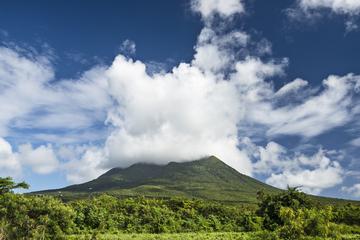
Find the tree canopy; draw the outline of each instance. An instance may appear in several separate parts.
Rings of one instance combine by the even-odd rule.
[[[9,192],[13,192],[14,189],[22,188],[24,189],[28,189],[29,187],[29,185],[25,182],[24,181],[19,183],[15,183],[11,177],[6,177],[4,178],[0,177],[0,194],[8,193]]]

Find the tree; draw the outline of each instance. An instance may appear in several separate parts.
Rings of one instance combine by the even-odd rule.
[[[10,192],[11,192],[15,189],[19,188],[28,189],[29,187],[29,185],[25,182],[15,183],[11,177],[7,177],[3,178],[0,177],[0,194],[4,194]]]
[[[261,193],[263,192],[258,193],[258,199],[260,200],[259,204],[259,208],[257,212],[259,216],[263,217],[264,219],[263,223],[265,228],[269,230],[273,230],[280,226],[284,224],[283,220],[280,215],[281,208],[285,207],[290,208],[296,211],[297,210],[303,208],[309,208],[313,206],[307,195],[297,189],[299,188],[292,188],[288,187],[288,190],[275,195],[267,194]]]

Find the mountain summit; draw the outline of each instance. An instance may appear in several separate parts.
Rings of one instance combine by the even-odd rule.
[[[124,196],[169,197],[177,196],[191,198],[199,198],[203,199],[227,202],[255,202],[257,191],[262,190],[269,192],[279,191],[277,189],[236,171],[214,156],[209,157],[194,161],[177,163],[178,162],[171,162],[166,165],[159,165],[144,163],[138,163],[126,168],[114,168],[110,170],[96,179],[82,184],[73,185],[60,189],[43,191],[40,193],[60,193],[67,196],[72,195],[79,195],[105,192],[119,196]]]

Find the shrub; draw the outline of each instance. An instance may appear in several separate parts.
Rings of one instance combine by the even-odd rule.
[[[258,193],[259,207],[257,211],[258,215],[264,218],[263,225],[266,229],[271,230],[275,230],[278,226],[282,226],[284,223],[281,216],[280,217],[280,212],[281,208],[286,207],[291,209],[296,210],[303,208],[308,208],[312,207],[312,203],[307,196],[296,188],[288,188],[288,190],[275,195],[269,194],[267,195],[261,192]]]

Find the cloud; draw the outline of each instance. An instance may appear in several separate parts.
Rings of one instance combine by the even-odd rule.
[[[292,101],[288,93],[298,91],[308,84],[305,80],[296,79],[276,91],[270,79],[284,75],[284,69],[288,63],[287,59],[264,62],[260,58],[248,56],[239,60],[232,50],[235,46],[246,47],[249,39],[248,35],[239,31],[232,31],[227,34],[221,35],[206,26],[198,38],[193,61],[189,63],[181,63],[170,71],[150,74],[146,70],[146,64],[121,55],[117,56],[110,67],[96,67],[86,72],[78,79],[53,81],[53,71],[46,61],[40,61],[22,56],[12,50],[4,50],[3,64],[1,68],[3,89],[0,95],[4,112],[2,123],[3,135],[11,131],[20,132],[24,129],[32,129],[29,139],[66,144],[77,144],[101,139],[105,144],[101,147],[85,149],[79,154],[57,167],[64,170],[69,181],[74,182],[87,180],[112,167],[125,167],[140,161],[144,161],[162,164],[172,161],[187,161],[215,154],[240,172],[252,175],[254,167],[246,150],[239,148],[239,130],[246,129],[243,136],[252,136],[254,131],[258,136],[295,135],[310,137],[318,135],[328,130],[346,123],[354,118],[354,96],[357,92],[360,77],[350,74],[342,77],[332,76],[324,80],[324,89],[300,101]],[[211,65],[199,60],[199,51],[205,46],[213,46],[226,57],[225,63]],[[32,167],[35,172],[44,173],[54,171],[57,160],[37,163],[24,157],[20,164]],[[39,149],[28,148],[34,153],[51,156],[53,151],[57,155],[57,150],[50,145],[45,145]],[[98,124],[103,127],[107,124],[108,131],[91,130]],[[287,178],[300,173],[293,170],[280,177]],[[18,69],[17,74],[15,81],[11,71]],[[12,106],[18,111],[4,111]],[[32,91],[22,90],[29,84]],[[286,103],[278,104],[286,96]],[[24,64],[19,66],[17,60]],[[319,187],[311,190],[316,192]],[[325,170],[332,169],[330,165]]]
[[[29,59],[20,55],[16,52],[8,48],[0,47],[0,80],[1,78],[0,87],[0,112],[2,113],[0,116],[0,136],[6,134],[7,130],[7,126],[10,120],[27,113],[31,110],[32,104],[37,102],[42,98],[47,96],[41,94],[41,85],[53,78],[53,73],[47,63],[48,62],[41,61],[44,59]]]
[[[244,11],[244,6],[241,0],[224,0],[226,1],[218,0],[193,0],[191,3],[191,7],[194,12],[199,12],[203,18],[203,19],[207,19],[212,17],[214,14],[218,14],[222,17],[226,18],[231,16],[237,13],[243,13]]]
[[[306,137],[311,137],[316,136],[336,127],[341,126],[353,119],[356,107],[352,102],[356,99],[353,94],[357,94],[357,87],[360,81],[360,76],[349,74],[345,76],[330,76],[323,81],[324,90],[315,96],[311,96],[299,103],[289,103],[284,106],[277,107],[269,101],[265,102],[258,96],[256,102],[249,103],[251,108],[249,112],[248,118],[250,122],[256,122],[268,127],[267,135],[271,136],[278,135],[298,135]],[[271,91],[268,96],[272,94]]]
[[[347,186],[342,187],[341,190],[346,193],[353,195],[355,197],[356,197],[360,198],[360,184],[358,183],[350,187],[345,187]]]
[[[307,169],[303,169],[299,171],[289,171],[285,170],[284,172],[277,174],[271,174],[271,177],[266,180],[266,184],[267,183],[273,186],[285,189],[287,186],[291,186],[300,187],[305,192],[312,194],[319,194],[324,189],[336,186],[342,182],[342,168],[337,164],[333,164],[335,165],[330,165],[325,168],[321,169],[317,169],[311,170]]]
[[[258,161],[254,162],[254,172],[264,174],[267,176],[266,183],[284,189],[288,186],[295,187],[300,186],[305,192],[313,194],[318,194],[323,190],[337,185],[343,182],[344,172],[338,161],[331,160],[327,155],[332,155],[328,152],[320,149],[313,155],[309,156],[298,152],[290,153],[286,148],[274,142],[269,142],[266,147],[252,147],[252,155],[257,157]],[[246,144],[250,144],[248,140]]]
[[[20,175],[21,173],[21,165],[20,163],[13,152],[11,145],[4,139],[0,137],[0,176],[9,176],[16,177]]]
[[[134,55],[136,52],[136,45],[134,41],[127,39],[123,41],[120,47],[120,52],[125,55]]]
[[[110,106],[111,101],[107,92],[107,82],[104,76],[102,67],[95,67],[83,74],[79,79],[54,81],[54,71],[46,58],[40,56],[32,57],[9,48],[0,47],[0,112],[2,113],[0,117],[0,136],[7,136],[15,129],[55,129],[59,130],[70,129],[87,129],[103,121],[106,117],[107,106]]]
[[[77,146],[73,147],[69,146],[67,147],[63,146],[59,151],[59,155],[66,161],[62,164],[62,168],[66,173],[66,177],[68,182],[75,183],[80,183],[88,181],[93,179],[105,172],[109,168],[103,168],[102,164],[107,161],[107,157],[105,152],[103,148],[96,147],[92,146]]]
[[[350,143],[352,145],[358,147],[360,147],[360,138],[355,138],[357,139],[353,139]]]
[[[31,144],[24,144],[19,146],[19,150],[17,154],[18,159],[21,164],[26,166],[30,166],[33,172],[40,174],[48,174],[58,169],[59,163],[52,146],[50,145],[45,146],[43,145],[36,148],[33,148]]]
[[[107,121],[116,127],[107,140],[106,145],[109,152],[109,161],[108,166],[128,166],[136,162],[144,160],[157,163],[166,163],[171,161],[190,160],[210,155],[217,155],[230,165],[244,173],[251,174],[251,164],[248,158],[237,147],[237,123],[242,117],[242,110],[234,81],[227,81],[218,79],[211,73],[206,74],[196,67],[183,63],[176,67],[169,73],[150,76],[146,73],[145,64],[118,56],[107,72],[112,97],[116,100],[118,106],[113,109]]]
[[[346,32],[350,32],[355,31],[359,29],[359,27],[355,21],[350,19],[351,20],[347,20],[345,23]]]
[[[201,32],[198,37],[198,41],[195,47],[195,53],[192,65],[199,67],[201,70],[215,72],[223,71],[229,68],[232,64],[236,57],[236,48],[242,47],[246,46],[249,40],[249,36],[245,33],[240,31],[233,31],[229,33],[225,34],[219,35],[211,28],[205,27]]]
[[[305,10],[326,8],[330,9],[336,13],[341,14],[347,14],[352,15],[359,14],[360,12],[360,2],[356,0],[298,0],[298,3],[301,8]]]
[[[293,80],[293,81],[288,83],[280,88],[275,94],[276,98],[277,97],[283,96],[288,94],[293,93],[308,85],[308,82],[302,79],[296,78],[298,79]]]
[[[346,32],[354,31],[358,29],[357,18],[360,13],[360,2],[356,0],[297,0],[294,8],[290,8],[286,10],[287,15],[292,19],[300,21],[317,19],[322,17],[326,13],[322,10],[326,10],[336,14],[346,16],[345,26]]]
[[[42,145],[36,148],[32,148],[31,144],[26,144],[20,145],[17,152],[13,151],[13,150],[9,142],[2,138],[0,138],[0,175],[5,176],[20,177],[24,166],[29,166],[33,172],[40,174],[48,174],[58,169],[59,163],[54,151],[51,145],[46,146]]]

